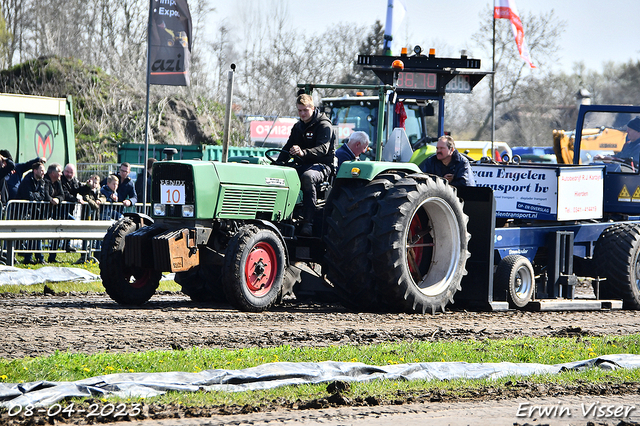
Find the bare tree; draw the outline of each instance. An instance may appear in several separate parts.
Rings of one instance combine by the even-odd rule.
[[[549,64],[555,59],[561,34],[564,30],[565,24],[556,18],[553,10],[539,15],[521,14],[526,39],[537,69],[528,72],[528,66],[518,55],[509,21],[504,19],[497,20],[495,44],[496,54],[495,100],[496,110],[496,130],[503,129],[497,138],[515,140],[524,145],[531,143],[535,137],[526,132],[523,126],[518,125],[518,119],[530,112],[518,113],[522,108],[522,91],[526,85],[536,86],[536,81],[550,73]],[[481,16],[484,22],[480,29],[473,37],[478,46],[485,51],[485,57],[491,57],[492,41],[493,14],[490,5]],[[478,140],[489,137],[491,118],[491,108],[487,108],[483,115],[478,121],[480,125],[472,139]],[[538,109],[545,109],[547,105],[538,105]]]

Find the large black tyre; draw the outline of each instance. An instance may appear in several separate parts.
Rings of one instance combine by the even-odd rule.
[[[108,295],[116,302],[123,305],[141,305],[148,301],[153,295],[158,287],[161,276],[161,272],[149,269],[125,266],[124,258],[125,236],[138,229],[139,225],[127,217],[123,217],[109,228],[103,240],[100,258],[100,273],[103,285]]]
[[[461,281],[466,272],[465,265],[469,256],[468,243],[470,236],[467,231],[468,217],[464,214],[462,201],[457,197],[455,188],[447,184],[445,180],[434,176],[414,177],[410,176],[396,183],[381,200],[379,210],[374,219],[373,240],[373,264],[377,282],[378,292],[393,310],[408,312],[431,312],[444,311],[447,304],[452,303],[455,293],[461,289]]]
[[[371,257],[371,243],[370,236],[373,229],[372,219],[377,211],[379,198],[403,175],[391,174],[384,174],[370,182],[356,181],[345,183],[334,188],[332,193],[330,210],[331,214],[327,219],[327,231],[324,238],[326,248],[325,265],[328,280],[333,284],[337,296],[345,307],[354,311],[380,310],[380,303],[376,294]]]
[[[594,262],[598,267],[598,273],[601,278],[605,276],[606,280],[600,283],[600,297],[604,299],[611,298],[619,298],[623,300],[623,308],[628,309],[640,309],[640,226],[633,224],[616,224],[603,231],[596,242],[594,253]]]
[[[535,285],[535,276],[532,264],[526,257],[519,255],[508,255],[499,262],[494,278],[494,284],[498,292],[506,292],[509,305],[513,308],[523,308],[531,301]]]
[[[286,262],[285,248],[281,240],[272,230],[251,225],[245,225],[230,241],[225,256],[225,263],[222,277],[223,287],[228,302],[235,307],[243,311],[260,312],[269,308],[278,300],[282,289]]]
[[[216,265],[200,265],[189,271],[176,273],[175,277],[175,281],[182,286],[182,292],[191,298],[192,301],[197,302],[206,303],[210,302],[225,303],[226,299],[222,285],[222,266]]]

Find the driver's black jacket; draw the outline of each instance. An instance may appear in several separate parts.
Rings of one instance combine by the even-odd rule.
[[[336,136],[328,117],[324,114],[315,109],[311,119],[307,124],[300,119],[292,128],[290,136],[287,142],[282,149],[287,152],[282,152],[276,160],[281,163],[285,162],[290,158],[288,153],[292,146],[297,145],[301,148],[304,154],[299,161],[305,166],[309,166],[313,164],[323,164],[334,167],[334,148]]]

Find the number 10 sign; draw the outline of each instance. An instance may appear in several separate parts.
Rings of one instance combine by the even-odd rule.
[[[176,184],[174,181],[169,184],[161,183],[161,204],[174,204],[181,205],[185,204],[185,185]]]

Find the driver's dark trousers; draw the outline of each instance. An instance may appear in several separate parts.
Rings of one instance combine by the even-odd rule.
[[[331,173],[331,168],[327,165],[318,163],[305,167],[307,168],[298,168],[298,172],[300,176],[303,194],[303,220],[312,223],[317,199],[317,184],[321,183],[328,180]]]

